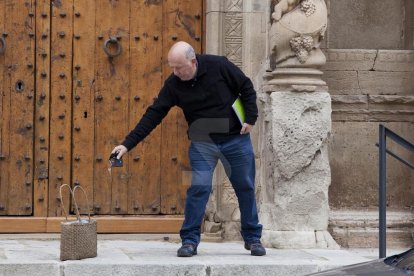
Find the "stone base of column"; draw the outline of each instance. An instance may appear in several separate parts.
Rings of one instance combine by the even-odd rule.
[[[328,231],[282,231],[264,230],[262,234],[262,238],[261,240],[264,246],[267,247],[282,249],[339,249],[340,247],[335,241],[332,237]]]
[[[329,215],[328,192],[331,179],[328,150],[328,143],[331,130],[331,100],[326,83],[320,79],[322,72],[316,69],[308,68],[281,68],[269,73],[265,76],[264,93],[264,140],[262,153],[264,169],[264,184],[261,189],[262,197],[258,204],[260,220],[264,227],[262,241],[266,247],[283,248],[312,248],[339,249],[338,245],[327,230]]]

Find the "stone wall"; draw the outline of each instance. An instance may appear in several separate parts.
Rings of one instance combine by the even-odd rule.
[[[332,208],[361,208],[377,206],[378,172],[378,150],[375,145],[378,141],[378,124],[382,123],[407,139],[414,141],[414,51],[400,50],[327,50],[328,64],[323,68],[325,72],[323,77],[328,84],[332,99],[332,108],[333,128],[330,149],[330,158],[332,170],[332,184],[330,190],[330,204]],[[389,205],[393,207],[414,206],[414,191],[411,187],[414,179],[414,174],[406,167],[391,158],[389,162],[388,195]],[[390,143],[391,149],[410,160],[409,153]]]
[[[329,0],[328,4],[330,12],[325,51],[328,62],[322,69],[324,73],[323,79],[327,82],[332,100],[332,137],[330,145],[330,157],[332,172],[332,184],[330,188],[330,205],[332,209],[353,208],[372,208],[378,205],[378,150],[375,145],[378,141],[378,126],[380,122],[414,143],[414,42],[413,38],[414,28],[413,14],[414,10],[414,1],[406,0],[377,0],[373,6],[371,0]],[[399,209],[414,206],[414,190],[412,186],[414,175],[411,170],[389,157],[388,170],[388,206]],[[413,163],[414,159],[406,151],[391,143],[390,147]]]
[[[328,48],[333,49],[385,49],[402,50],[413,49],[413,12],[414,2],[411,0],[326,0],[330,14],[329,17],[328,32],[326,42]]]
[[[328,63],[322,69],[324,73],[323,79],[327,82],[332,100],[332,133],[329,147],[332,181],[329,192],[329,196],[331,211],[329,228],[332,235],[340,245],[348,247],[376,247],[378,243],[378,149],[375,145],[378,141],[378,125],[381,123],[408,140],[414,143],[414,25],[413,21],[414,1],[406,0],[377,0],[373,6],[371,0],[329,0],[328,4],[330,12],[325,51]],[[413,171],[392,157],[387,157],[387,205],[390,212],[387,219],[388,233],[387,245],[395,247],[413,246],[413,234],[414,178]],[[393,142],[389,142],[389,148],[410,162],[414,162],[413,155]]]

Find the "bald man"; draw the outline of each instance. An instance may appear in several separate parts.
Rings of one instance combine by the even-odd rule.
[[[178,257],[190,257],[197,254],[197,247],[200,241],[201,224],[212,187],[212,175],[219,159],[221,161],[236,193],[238,199],[241,217],[241,234],[245,242],[245,248],[255,256],[265,255],[266,251],[260,242],[262,227],[258,221],[255,194],[255,165],[254,154],[249,134],[257,118],[256,92],[250,79],[236,66],[225,57],[209,55],[196,55],[192,46],[185,42],[181,41],[173,45],[168,54],[168,63],[173,72],[166,80],[156,100],[147,110],[136,126],[126,137],[122,144],[114,148],[112,153],[117,153],[117,158],[120,158],[140,142],[159,124],[173,106],[178,106],[183,110],[188,126],[188,135],[191,142],[189,150],[189,156],[192,172],[192,181],[187,193],[185,207],[185,218],[180,233],[182,244],[177,253]],[[231,105],[239,96],[245,108],[245,121],[241,124]]]

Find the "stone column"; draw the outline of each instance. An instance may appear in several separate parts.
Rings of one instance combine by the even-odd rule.
[[[327,230],[329,214],[328,189],[331,179],[327,145],[331,129],[331,99],[325,82],[321,80],[322,72],[315,68],[325,63],[325,57],[318,47],[326,28],[327,16],[324,0],[282,1],[275,6],[274,21],[269,32],[272,54],[271,61],[272,71],[266,74],[263,89],[264,113],[264,133],[263,152],[265,176],[260,205],[260,219],[264,227],[262,241],[265,246],[280,248],[339,248]]]
[[[285,68],[275,70],[266,76],[266,82],[263,90],[267,95],[265,106],[265,141],[263,154],[266,184],[262,186],[262,200],[260,206],[260,219],[264,227],[262,242],[267,246],[279,248],[339,248],[327,230],[329,214],[328,189],[331,179],[327,144],[331,129],[331,99],[325,83],[320,79],[321,71],[314,69],[305,69]]]

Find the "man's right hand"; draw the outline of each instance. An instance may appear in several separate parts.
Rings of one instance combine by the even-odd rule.
[[[117,159],[121,159],[122,156],[127,152],[128,152],[128,149],[123,145],[119,145],[117,146],[112,150],[111,154],[118,152]]]

